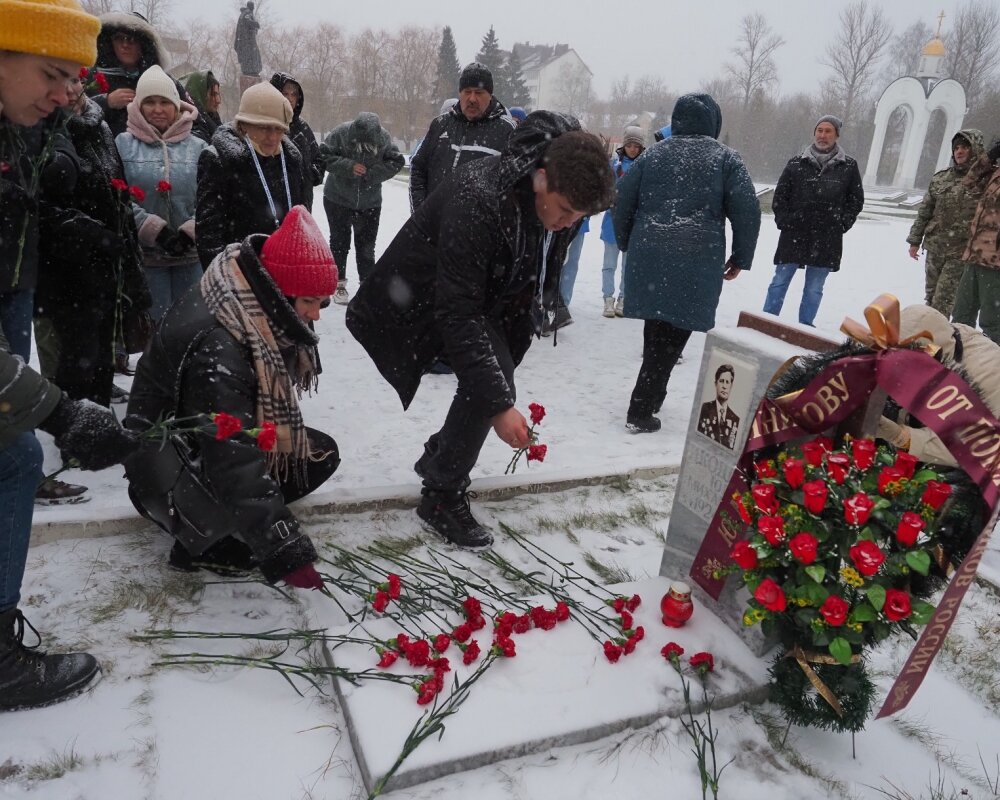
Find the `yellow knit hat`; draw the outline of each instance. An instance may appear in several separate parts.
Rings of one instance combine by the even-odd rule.
[[[77,0],[0,0],[0,50],[4,50],[50,56],[71,61],[82,66],[91,66],[97,61],[96,39],[101,29],[100,19],[83,11]]]

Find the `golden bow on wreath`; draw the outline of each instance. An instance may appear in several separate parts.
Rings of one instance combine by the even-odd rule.
[[[889,293],[882,293],[865,308],[864,314],[868,327],[848,317],[844,319],[840,327],[841,331],[864,346],[876,350],[885,350],[898,347],[905,347],[922,338],[929,339],[932,343],[923,349],[933,356],[939,348],[933,344],[933,336],[929,331],[923,330],[912,335],[903,340],[899,340],[900,328],[900,303],[897,297]]]

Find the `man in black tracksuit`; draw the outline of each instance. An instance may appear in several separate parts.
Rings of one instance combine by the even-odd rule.
[[[515,407],[514,371],[557,301],[561,266],[581,218],[610,206],[614,184],[600,140],[580,130],[576,119],[549,112],[535,112],[515,132],[501,154],[477,160],[459,169],[422,203],[389,246],[348,307],[346,324],[408,407],[423,376],[439,357],[446,354],[458,378],[458,387],[442,428],[430,437],[415,468],[425,484],[418,514],[432,528],[458,546],[486,547],[493,537],[472,517],[466,491],[481,448],[491,428],[512,448],[529,445],[527,421]]]

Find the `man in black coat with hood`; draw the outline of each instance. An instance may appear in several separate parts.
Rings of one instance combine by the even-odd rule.
[[[415,468],[425,484],[418,514],[427,524],[455,545],[478,548],[490,546],[493,538],[472,516],[466,491],[470,474],[491,427],[513,449],[529,445],[527,421],[515,407],[514,372],[547,315],[553,315],[559,294],[559,278],[566,251],[583,217],[607,208],[612,200],[613,180],[600,139],[583,131],[574,118],[543,111],[531,114],[518,128],[501,154],[479,159],[461,168],[425,200],[399,232],[348,306],[346,324],[408,408],[423,376],[437,359],[446,354],[458,378],[458,387],[442,429],[430,437]]]
[[[288,136],[300,151],[302,157],[306,191],[312,196],[311,188],[320,185],[323,181],[325,165],[320,153],[320,144],[310,126],[301,116],[304,105],[304,92],[300,83],[291,76],[282,72],[275,72],[271,79],[271,84],[281,92],[289,102],[293,110],[293,117],[289,125]]]

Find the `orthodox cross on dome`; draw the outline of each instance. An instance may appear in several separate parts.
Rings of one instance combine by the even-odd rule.
[[[937,30],[935,36],[936,38],[940,38],[941,33],[941,29],[945,15],[943,9],[938,16],[938,25]]]

